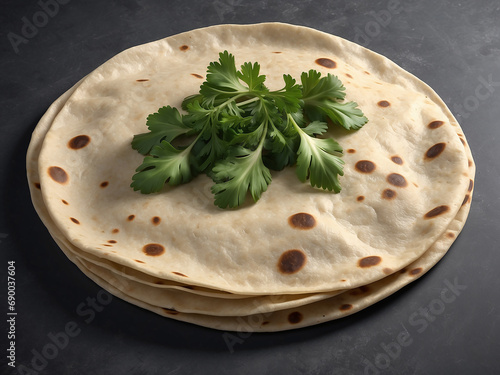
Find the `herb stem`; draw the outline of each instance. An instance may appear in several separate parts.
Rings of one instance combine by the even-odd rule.
[[[242,102],[237,103],[236,105],[239,107],[252,103],[261,99],[261,97],[260,96],[256,96],[252,98]]]

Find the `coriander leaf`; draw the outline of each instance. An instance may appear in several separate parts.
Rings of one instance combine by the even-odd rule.
[[[327,76],[321,78],[321,73],[311,69],[308,73],[304,72],[301,74],[302,92],[302,98],[305,104],[312,102],[321,101],[325,99],[336,100],[334,99],[343,100],[345,97],[345,88],[340,80],[336,76],[329,73]]]
[[[358,104],[354,102],[341,103],[323,100],[325,101],[315,102],[313,107],[308,103],[304,109],[307,116],[312,119],[317,119],[326,120],[326,116],[336,124],[338,124],[348,130],[356,130],[362,127],[368,120],[359,108],[357,108]]]
[[[197,142],[196,153],[196,158],[197,158],[200,170],[202,172],[206,170],[210,170],[217,160],[221,159],[225,155],[227,148],[227,142],[220,138],[217,131],[215,125],[211,125],[210,129],[205,130],[201,135],[201,140]]]
[[[342,149],[338,143],[331,138],[323,139],[310,137],[295,121],[290,114],[288,118],[296,129],[300,137],[300,144],[297,153],[297,167],[296,172],[299,179],[304,182],[309,178],[311,186],[318,187],[328,190],[334,190],[337,194],[341,189],[337,175],[343,175],[343,166],[344,162],[340,157],[342,154]]]
[[[218,121],[221,129],[226,137],[223,138],[227,140],[232,139],[234,135],[239,134],[238,131],[245,129],[248,127],[252,120],[251,116],[242,117],[241,115],[237,115],[226,113],[228,112],[224,112],[220,114]]]
[[[260,66],[257,62],[252,65],[250,62],[245,62],[241,67],[241,72],[237,72],[237,76],[244,82],[248,85],[248,91],[257,91],[259,92],[268,91],[266,87],[263,84],[266,78],[266,75],[259,75],[260,70]]]
[[[230,142],[230,145],[239,145],[249,147],[255,147],[261,140],[263,136],[264,127],[262,124],[252,131],[240,133],[235,135]]]
[[[272,151],[263,155],[264,164],[269,168],[273,170],[278,171],[282,170],[288,166],[292,166],[296,162],[299,137],[295,136],[296,137],[285,137],[284,140],[285,144],[277,146],[276,136],[273,140],[267,139],[265,147],[266,149]]]
[[[188,113],[186,116],[186,122],[190,123],[192,128],[199,133],[210,121],[211,115],[215,113],[215,108],[206,108],[202,106],[198,100],[193,101],[187,104],[187,109]]]
[[[290,75],[282,75],[286,86],[279,90],[270,92],[271,93],[264,95],[273,99],[274,103],[280,112],[287,113],[297,112],[300,108],[302,101],[301,102],[302,92],[301,87],[297,84],[295,79]]]
[[[304,110],[305,113],[311,121],[325,121],[328,117],[336,124],[340,125],[348,130],[355,130],[361,128],[368,120],[357,106],[356,102],[341,103],[337,101],[345,99],[345,88],[342,83],[336,76],[330,74],[320,79],[321,73],[311,69],[308,73],[304,72],[301,76]]]
[[[244,146],[256,147],[266,136],[266,134],[269,124],[280,119],[278,112],[272,103],[268,100],[260,98],[260,100],[252,104],[251,117],[248,128],[244,128],[241,133],[236,135],[232,140],[230,144],[232,145],[237,144]]]
[[[171,144],[166,141],[162,141],[160,145],[155,146],[151,151],[151,156],[146,156],[143,162],[136,170],[137,173],[132,177],[133,182],[131,186],[135,191],[140,190],[142,194],[147,194],[160,191],[167,181],[171,185],[178,185],[189,181],[193,178],[190,166],[190,156],[191,146],[183,150],[175,149]]]
[[[262,144],[254,151],[249,150],[242,147],[233,148],[229,157],[221,161],[217,162],[212,171],[215,184],[211,189],[215,196],[215,205],[221,208],[234,208],[239,206],[245,201],[246,195],[249,189],[254,201],[258,200],[263,192],[267,190],[267,186],[271,183],[271,175],[269,169],[263,164],[262,157]]]
[[[163,139],[170,142],[181,135],[186,135],[192,133],[193,129],[183,122],[183,120],[177,109],[169,106],[164,106],[155,113],[148,116],[146,124],[151,132],[135,135],[132,142],[132,148],[144,155],[148,154],[154,146],[159,145]]]
[[[270,127],[268,131],[268,136],[270,139],[270,143],[268,143],[272,146],[269,148],[274,153],[281,153],[287,144],[287,138],[278,128],[273,122],[270,122]]]
[[[328,129],[328,124],[325,122],[318,121],[314,121],[310,123],[306,126],[307,127],[302,128],[303,132],[312,137],[315,135],[320,135],[327,131]]]
[[[187,111],[188,111],[188,107],[191,103],[192,104],[197,101],[198,102],[202,102],[203,100],[203,96],[200,94],[196,94],[188,96],[182,101],[181,108]]]
[[[219,54],[219,62],[211,62],[207,69],[206,81],[204,81],[200,88],[200,93],[204,98],[203,104],[210,106],[222,104],[220,102],[232,97],[239,93],[244,93],[248,92],[248,87],[244,86],[239,79],[236,68],[234,56],[226,51]]]
[[[283,121],[280,117],[278,121],[270,121],[269,123],[268,136],[266,140],[265,147],[266,150],[270,150],[272,152],[264,154],[264,161],[265,165],[274,170],[281,170],[288,166],[295,164],[296,160],[299,138],[295,129],[290,123],[290,121]],[[302,112],[294,112],[294,114],[298,114]]]

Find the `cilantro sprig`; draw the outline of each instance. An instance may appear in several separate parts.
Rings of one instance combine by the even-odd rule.
[[[234,56],[225,50],[219,54],[219,60],[208,65],[206,78],[197,94],[185,98],[182,103],[183,115],[178,109],[168,106],[163,107],[147,118],[148,133],[134,135],[132,147],[145,156],[144,161],[136,170],[131,187],[146,194],[160,191],[167,182],[171,186],[187,183],[200,173],[204,173],[211,177],[214,183],[211,190],[215,197],[215,205],[221,208],[235,208],[244,203],[249,191],[254,201],[258,200],[271,182],[271,170],[280,170],[296,164],[296,173],[301,182],[309,181],[311,186],[339,193],[341,189],[339,178],[343,173],[342,147],[332,138],[322,138],[328,129],[328,122],[341,126],[348,130],[358,130],[368,121],[355,102],[345,102],[345,88],[340,80],[330,73],[321,78],[321,73],[314,70],[301,73],[300,84],[290,75],[283,75],[284,86],[279,90],[271,91],[264,84],[266,76],[261,74],[259,64],[246,62],[237,70]]]

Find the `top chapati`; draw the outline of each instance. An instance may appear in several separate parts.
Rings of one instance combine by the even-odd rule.
[[[457,214],[470,183],[467,157],[457,131],[457,121],[432,89],[382,56],[337,37],[306,28],[282,24],[226,25],[196,30],[130,49],[109,60],[84,79],[57,115],[45,137],[38,161],[43,200],[52,219],[65,238],[82,251],[160,278],[241,294],[281,294],[308,293],[352,288],[374,282],[418,259],[443,233]],[[370,121],[356,133],[339,130],[330,132],[344,149],[345,175],[341,178],[342,192],[337,194],[316,190],[296,179],[293,169],[276,172],[266,194],[255,204],[236,210],[222,210],[214,206],[210,191],[211,181],[203,175],[186,185],[165,188],[160,194],[142,195],[129,188],[132,174],[143,158],[129,146],[133,135],[146,131],[145,118],[164,104],[179,107],[183,98],[198,91],[209,62],[215,61],[222,49],[234,53],[238,65],[246,61],[259,62],[271,89],[280,88],[282,74],[288,73],[297,78],[301,72],[314,69],[339,76],[346,86],[347,100],[356,101]]]

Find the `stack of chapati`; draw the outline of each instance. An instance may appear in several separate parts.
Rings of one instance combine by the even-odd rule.
[[[465,223],[471,199],[475,166],[462,130],[448,108],[430,87],[382,56],[343,39],[308,28],[274,23],[251,25],[224,25],[195,30],[127,50],[101,65],[58,99],[49,109],[35,129],[27,156],[27,171],[34,207],[60,248],[88,277],[116,296],[161,315],[217,329],[251,331],[276,331],[302,327],[346,316],[385,298],[428,271],[448,250]],[[271,185],[256,204],[248,204],[237,210],[223,210],[215,207],[210,189],[212,181],[204,175],[187,184],[176,187],[166,186],[160,194],[143,195],[130,189],[131,178],[143,157],[129,145],[134,135],[147,131],[145,118],[166,104],[179,108],[184,97],[197,93],[206,73],[206,68],[224,49],[235,55],[237,66],[247,61],[260,63],[268,88],[280,89],[284,72],[298,79],[301,73],[312,69],[337,75],[346,86],[346,100],[357,102],[369,121],[362,129],[352,132],[334,129],[329,132],[344,148],[345,173],[341,180],[342,190],[338,195],[313,188],[297,179],[293,167],[274,173]]]

